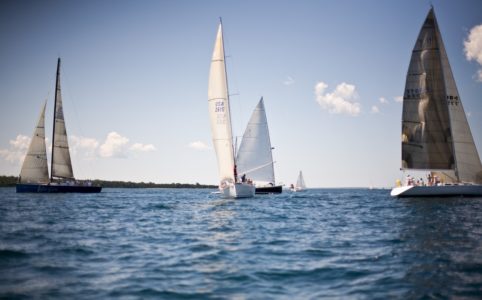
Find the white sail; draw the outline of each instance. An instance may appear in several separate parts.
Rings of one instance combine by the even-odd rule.
[[[53,177],[70,178],[74,178],[71,161],[68,142],[63,110],[60,82],[60,59],[59,57],[57,68],[56,86],[54,120],[54,126],[52,150],[52,167],[51,172]]]
[[[48,183],[49,179],[47,157],[45,141],[45,126],[44,126],[46,102],[45,102],[42,109],[38,122],[33,135],[21,169],[19,180],[22,183]]]
[[[262,97],[253,112],[246,128],[237,155],[236,163],[239,175],[246,174],[246,176],[254,181],[256,186],[266,185],[270,183],[275,184],[272,150],[263,98]]]
[[[429,12],[420,32],[413,50],[406,81],[404,96],[402,122],[402,167],[406,169],[415,169],[436,170],[447,182],[482,182],[482,167],[463,108],[440,33],[433,9]]]
[[[212,57],[209,79],[208,94],[208,103],[212,136],[213,142],[217,157],[220,180],[221,182],[225,181],[234,182],[234,154],[229,102],[224,50],[222,28],[220,23],[218,30]]]
[[[302,172],[303,171],[300,171],[296,184],[295,188],[298,189],[305,189],[306,187]]]

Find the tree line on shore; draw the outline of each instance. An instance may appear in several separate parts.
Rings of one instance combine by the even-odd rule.
[[[183,183],[160,183],[147,182],[115,181],[99,180],[95,179],[97,180],[92,180],[92,184],[99,185],[105,188],[218,188],[214,185],[206,185],[197,183],[193,184]],[[18,180],[17,176],[0,176],[0,186],[5,187],[14,187]]]

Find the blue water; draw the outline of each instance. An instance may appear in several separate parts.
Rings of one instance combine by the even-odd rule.
[[[120,299],[203,298],[256,299],[331,298],[355,299],[432,298],[482,298],[482,198],[414,199],[396,199],[389,197],[389,190],[325,189],[240,200],[222,200],[210,190],[168,189],[106,189],[100,194],[16,194],[13,188],[0,188],[0,298]]]

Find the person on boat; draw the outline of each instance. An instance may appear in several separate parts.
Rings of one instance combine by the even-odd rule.
[[[243,174],[241,178],[241,180],[243,183],[246,182],[246,174]]]
[[[236,163],[234,166],[234,176],[235,182],[238,182],[237,169]]]
[[[407,175],[406,180],[406,185],[409,186],[413,185],[413,182],[411,177],[409,176],[411,175]]]

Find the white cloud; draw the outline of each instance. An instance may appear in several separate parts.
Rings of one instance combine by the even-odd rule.
[[[482,67],[482,24],[473,27],[470,31],[468,38],[464,42],[464,49],[467,61],[475,60]],[[477,73],[477,81],[482,82],[482,69],[479,69]]]
[[[90,157],[90,158],[94,157],[99,146],[99,142],[95,139],[93,138],[89,138],[80,136],[80,137],[73,135],[69,137],[70,147],[71,150],[73,154],[75,154],[79,151],[82,151],[85,157]]]
[[[196,142],[191,142],[189,145],[190,148],[197,150],[205,150],[212,149],[204,143],[200,141],[194,141]]]
[[[286,80],[283,81],[283,84],[287,86],[294,84],[295,81],[294,80],[291,76],[287,76]]]
[[[403,96],[397,96],[395,97],[394,98],[395,102],[400,103],[404,102],[403,101]]]
[[[123,158],[127,157],[129,153],[138,152],[148,152],[156,150],[155,145],[149,144],[135,143],[129,146],[129,139],[120,135],[116,132],[110,132],[107,136],[105,141],[100,145],[99,141],[93,138],[78,136],[73,135],[69,136],[69,147],[72,155],[81,155],[88,159],[93,159],[97,157],[108,158]],[[10,149],[0,149],[0,158],[12,163],[22,163],[30,143],[30,138],[23,135],[18,135],[15,140],[10,140]],[[48,153],[51,153],[51,145],[46,138],[46,143],[48,146]]]
[[[107,137],[104,143],[100,146],[99,151],[99,156],[106,158],[123,158],[127,157],[127,152],[129,139],[120,135],[116,132],[110,132]]]
[[[388,104],[388,100],[384,97],[380,97],[379,100],[380,103],[384,104]]]
[[[482,82],[482,69],[478,70],[477,73],[476,80],[480,82]]]
[[[30,137],[19,134],[15,140],[10,140],[9,142],[10,146],[9,149],[0,149],[0,157],[1,157],[8,162],[16,164],[18,163],[22,163],[26,154],[28,148],[30,143]]]
[[[110,132],[107,137],[104,143],[99,147],[98,152],[98,156],[105,158],[126,158],[130,152],[148,152],[155,151],[156,147],[152,144],[145,144],[139,143],[129,144],[129,139],[123,136],[116,132]],[[95,144],[92,140],[91,142],[86,144],[92,146]]]
[[[134,143],[129,149],[133,151],[146,152],[155,151],[156,149],[154,145],[150,144],[148,144]]]
[[[338,85],[333,92],[329,93],[325,93],[325,91],[328,86],[325,82],[318,82],[315,87],[315,92],[316,100],[320,105],[323,109],[327,109],[330,113],[337,114],[343,113],[348,114],[352,116],[357,116],[361,110],[360,103],[356,102],[358,97],[355,86],[344,82]]]
[[[377,106],[373,105],[371,108],[371,113],[375,114],[380,112],[379,108]]]

